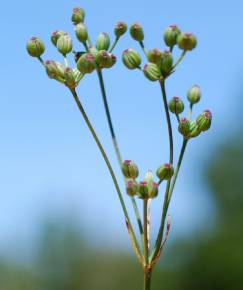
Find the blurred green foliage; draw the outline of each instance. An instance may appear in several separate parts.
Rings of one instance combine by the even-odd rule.
[[[170,250],[155,270],[153,280],[153,289],[185,290],[243,290],[243,284],[243,147],[243,141],[238,138],[232,139],[216,150],[207,169],[207,178],[212,190],[216,213],[213,227],[209,224],[210,231],[204,233],[198,238],[191,237],[183,241],[178,241]],[[141,271],[133,256],[124,253],[102,252],[88,248],[80,236],[80,230],[74,226],[60,222],[61,223],[50,223],[45,226],[40,239],[35,258],[31,266],[27,269],[22,266],[10,264],[3,260],[0,266],[0,290],[82,290],[116,290],[133,290],[142,288]],[[173,262],[170,267],[166,267],[166,259]]]

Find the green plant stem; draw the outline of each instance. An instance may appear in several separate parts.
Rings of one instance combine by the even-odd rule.
[[[144,45],[143,41],[139,41],[140,46],[144,53],[147,59],[147,51]]]
[[[64,59],[64,63],[65,67],[68,67],[68,63],[66,55],[65,54],[63,55]]]
[[[45,66],[43,59],[39,56],[38,59],[43,66]]]
[[[186,53],[186,51],[184,50],[179,57],[173,66],[171,70],[173,71],[182,60],[184,57]]]
[[[143,202],[143,215],[144,233],[144,257],[145,267],[147,267],[149,263],[149,258],[148,241],[148,199],[144,199]]]
[[[150,271],[148,272],[144,272],[144,281],[143,290],[150,290],[151,288],[151,278],[152,272]]]
[[[115,41],[114,42],[109,51],[111,54],[117,44],[120,38],[121,37],[116,37]]]
[[[188,119],[190,120],[192,115],[193,105],[191,102],[190,105],[188,115]]]
[[[106,115],[110,132],[112,139],[113,144],[117,158],[118,161],[121,169],[122,166],[122,157],[119,148],[114,129],[112,121],[108,103],[107,99],[106,92],[104,84],[103,75],[101,70],[97,70],[98,77],[102,95]],[[130,197],[134,211],[137,221],[139,229],[139,231],[141,236],[141,240],[143,240],[143,229],[141,220],[138,208],[136,201],[134,197]]]
[[[180,119],[178,114],[176,114],[176,118],[178,122],[179,123],[180,123]]]
[[[125,216],[128,229],[132,242],[135,248],[136,253],[135,253],[138,257],[139,260],[141,260],[141,252],[130,220],[125,204],[123,199],[122,194],[120,189],[114,172],[110,162],[100,141],[94,129],[91,124],[87,115],[79,99],[75,89],[71,90],[70,90],[78,107],[78,108],[82,115],[94,139],[98,147],[107,166],[111,176],[117,192],[122,208],[123,212]]]
[[[174,188],[178,175],[180,168],[184,155],[185,151],[188,141],[189,140],[185,139],[184,138],[180,153],[179,157],[175,171],[174,175],[172,179],[171,186],[167,187],[164,199],[163,210],[162,212],[161,223],[154,251],[152,254],[151,259],[152,263],[159,253],[163,237],[164,228],[165,224],[165,221],[167,214],[168,209],[171,199]]]

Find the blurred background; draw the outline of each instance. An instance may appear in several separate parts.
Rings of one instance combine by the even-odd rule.
[[[184,31],[196,33],[199,47],[187,55],[167,84],[168,99],[177,94],[186,101],[187,88],[196,83],[202,87],[202,101],[195,107],[194,118],[204,109],[210,109],[213,113],[213,124],[210,130],[190,142],[181,169],[169,212],[172,217],[172,227],[166,250],[154,272],[153,289],[181,290],[186,289],[243,290],[243,148],[241,103],[243,98],[242,73],[243,65],[242,16],[243,2],[236,0],[228,1],[162,1],[156,0],[151,3],[138,1],[72,1],[56,0],[40,3],[25,0],[17,2],[9,0],[1,3],[0,20],[0,31],[2,35],[0,77],[1,86],[0,129],[0,289],[6,290],[35,289],[47,290],[142,289],[142,273],[132,252],[119,202],[106,167],[70,95],[64,87],[49,79],[37,61],[26,54],[25,45],[30,36],[39,36],[46,44],[45,59],[62,60],[50,42],[50,34],[59,28],[75,36],[70,19],[73,6],[82,6],[86,11],[86,23],[93,40],[101,32],[113,33],[113,26],[121,19],[129,24],[138,20],[144,28],[146,48],[164,48],[162,37],[164,29],[169,25],[175,23]],[[126,71],[119,57],[124,49],[131,47],[139,50],[138,45],[126,33],[114,52],[118,57],[118,64],[112,69],[104,72],[109,102],[123,158],[132,159],[139,165],[141,176],[149,169],[154,170],[168,159],[168,143],[166,124],[158,85],[147,81],[141,73]],[[106,121],[96,74],[86,76],[79,86],[79,95],[112,161],[122,187],[122,180],[112,146]],[[159,224],[164,190],[152,204],[152,232],[154,241]],[[176,132],[176,123],[174,119],[176,155],[180,152],[181,138]],[[75,49],[79,49],[80,44],[75,40]],[[181,52],[175,50],[175,58]],[[129,211],[134,222],[130,205]]]

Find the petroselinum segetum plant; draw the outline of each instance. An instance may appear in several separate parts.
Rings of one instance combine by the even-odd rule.
[[[146,59],[146,64],[142,67],[142,57],[134,48],[125,49],[121,57],[124,64],[129,70],[135,70],[145,75],[145,81],[157,82],[160,86],[167,123],[169,140],[169,157],[163,164],[159,164],[155,171],[156,177],[149,171],[138,181],[139,171],[137,164],[130,160],[123,161],[116,137],[107,100],[106,92],[103,77],[103,70],[112,68],[116,63],[116,56],[112,53],[119,40],[127,32],[127,25],[123,22],[118,22],[114,29],[114,41],[111,46],[110,36],[106,33],[99,34],[94,45],[89,36],[88,31],[84,23],[85,11],[81,8],[74,8],[71,19],[75,27],[75,33],[77,38],[83,46],[83,50],[74,51],[71,37],[64,31],[55,31],[51,36],[51,41],[59,53],[63,55],[63,64],[53,60],[43,60],[42,56],[45,50],[44,44],[38,37],[32,37],[27,43],[27,50],[29,54],[39,60],[49,77],[63,84],[70,92],[100,151],[109,171],[117,193],[124,215],[127,228],[135,254],[143,270],[144,276],[144,290],[149,290],[151,286],[151,278],[152,272],[160,257],[162,251],[168,238],[171,222],[170,218],[167,214],[173,192],[185,151],[188,142],[210,128],[212,116],[209,110],[205,110],[193,121],[192,116],[193,107],[201,100],[201,92],[199,86],[195,85],[188,89],[187,96],[189,106],[187,115],[182,115],[185,108],[183,100],[177,96],[168,101],[165,88],[166,80],[176,71],[177,67],[187,53],[193,50],[197,44],[196,37],[190,33],[184,33],[175,25],[169,26],[164,33],[164,42],[168,49],[164,50],[156,48],[148,50],[144,44],[144,34],[142,26],[138,23],[131,24],[130,35],[139,44]],[[108,156],[87,115],[81,101],[76,92],[76,88],[85,77],[85,74],[97,73],[105,110],[112,140],[119,165],[124,177],[126,192],[130,197],[139,230],[139,239],[137,236],[128,213],[124,200],[122,191]],[[155,243],[151,246],[150,239],[148,208],[151,200],[160,202],[163,200],[160,225]],[[182,144],[179,156],[174,160],[173,130],[171,124],[172,115],[178,120],[178,131],[174,133],[182,140]],[[77,65],[73,68],[69,67],[67,57],[74,57]],[[176,48],[181,51],[179,58],[174,60],[173,53]],[[143,212],[141,216],[137,204],[139,200],[143,203]],[[165,192],[159,195],[160,185],[165,182]]]

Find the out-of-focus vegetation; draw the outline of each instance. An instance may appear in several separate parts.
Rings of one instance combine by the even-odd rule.
[[[155,270],[152,289],[181,290],[206,290],[243,290],[243,140],[235,138],[226,143],[213,155],[206,174],[213,193],[213,198],[217,214],[214,228],[209,224],[210,231],[201,234],[200,239],[190,239],[178,242],[167,254],[167,258],[162,258],[162,262]],[[33,264],[27,269],[21,266],[10,264],[3,260],[0,264],[0,289],[7,290],[84,290],[127,290],[142,289],[141,272],[134,258],[122,253],[101,253],[88,248],[82,241],[81,234],[79,230],[72,226],[54,223],[46,226],[41,237]],[[165,266],[166,260],[176,260],[169,268]]]

